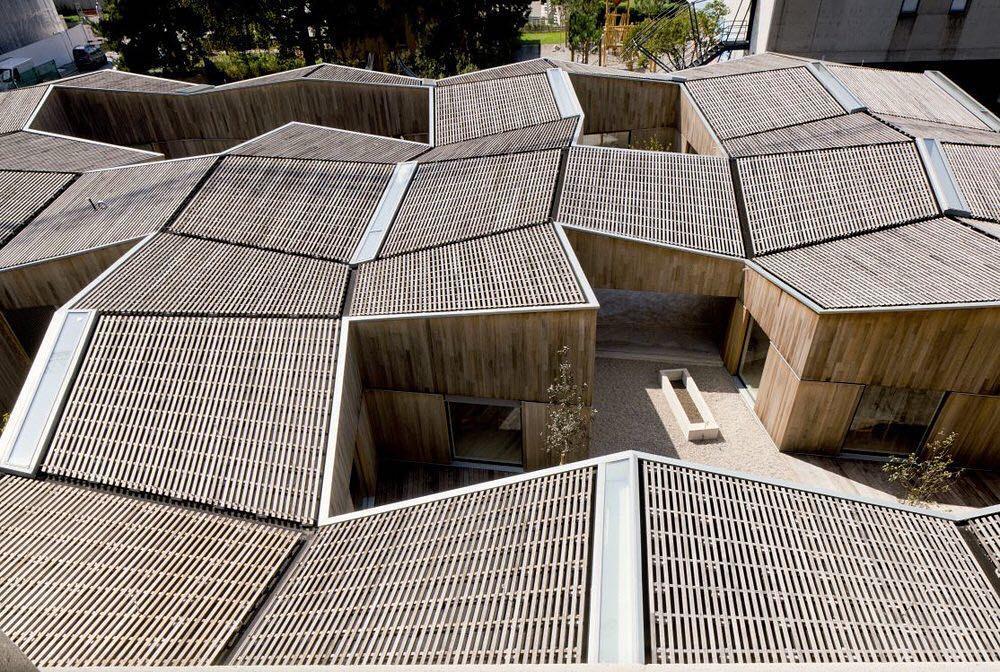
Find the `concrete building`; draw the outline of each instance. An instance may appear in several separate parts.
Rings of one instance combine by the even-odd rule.
[[[50,37],[65,30],[65,23],[59,15],[52,0],[5,0],[3,7],[3,15],[0,19],[0,54],[2,54]]]

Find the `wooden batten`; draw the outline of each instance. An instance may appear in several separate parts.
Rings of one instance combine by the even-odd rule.
[[[382,390],[365,390],[365,403],[371,414],[374,445],[378,458],[423,463],[448,464],[452,461],[446,405],[442,395]]]
[[[171,157],[216,151],[250,139],[291,121],[297,121],[393,137],[426,138],[429,126],[428,92],[424,87],[373,85],[346,82],[294,80],[187,95],[56,87],[31,125],[36,129],[121,145],[162,151]]]
[[[0,271],[0,309],[10,310],[43,306],[61,306],[74,296],[135,245],[138,241],[130,241],[51,260]]]
[[[781,452],[839,453],[864,386],[860,385],[800,380],[772,344],[769,349],[755,406],[755,411]]]
[[[569,346],[577,381],[588,384],[588,403],[593,384],[596,330],[596,309],[518,313],[478,314],[379,320],[355,320],[350,328],[358,334],[360,368],[365,387],[369,389],[401,390],[485,398],[543,402],[547,400],[547,389],[556,374],[558,363],[556,352],[561,346]]]
[[[733,375],[737,374],[750,320],[750,313],[738,298],[734,303],[722,344],[721,351],[723,363],[728,372]]]
[[[678,101],[681,96],[681,85],[672,82],[610,77],[571,73],[570,79],[585,115],[583,134],[589,134],[676,128],[678,124]]]
[[[4,317],[0,314],[0,415],[10,412],[13,408],[22,385],[27,376],[31,363],[30,359]]]
[[[934,440],[941,434],[946,436],[953,432],[957,435],[952,449],[956,462],[964,466],[995,469],[1000,467],[1000,396],[977,395],[958,393],[953,393],[948,395],[934,424],[928,434],[928,440]]]
[[[740,295],[744,265],[741,260],[724,258],[585,232],[579,229],[565,227],[565,232],[592,287],[666,293],[682,293],[712,296],[735,297]]]

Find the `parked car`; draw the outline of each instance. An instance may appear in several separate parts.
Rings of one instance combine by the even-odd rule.
[[[93,44],[74,46],[72,51],[74,62],[80,72],[97,69],[108,63],[108,58],[102,48]]]

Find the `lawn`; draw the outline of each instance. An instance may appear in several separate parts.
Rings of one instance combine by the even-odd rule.
[[[565,31],[546,31],[544,32],[522,32],[521,37],[522,42],[532,42],[537,41],[544,45],[547,44],[563,44],[565,40]]]

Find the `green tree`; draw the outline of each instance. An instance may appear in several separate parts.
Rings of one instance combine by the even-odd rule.
[[[640,34],[645,34],[641,44],[647,51],[666,61],[674,69],[682,69],[688,66],[696,54],[696,47],[706,50],[719,42],[724,20],[728,14],[728,8],[722,0],[713,0],[696,11],[693,26],[691,14],[684,3],[676,4],[673,13],[657,19],[647,18],[633,26],[625,40],[624,59],[643,68],[649,65],[646,56],[637,49],[636,40]]]
[[[562,465],[574,457],[584,457],[589,447],[589,433],[590,421],[597,411],[585,405],[584,399],[587,388],[586,382],[581,385],[576,383],[570,359],[570,347],[564,346],[557,351],[558,363],[557,375],[548,389],[548,401],[546,426],[542,434],[544,449],[550,460]]]
[[[882,467],[890,482],[897,483],[905,487],[905,501],[909,504],[917,505],[931,502],[946,494],[961,475],[962,470],[953,468],[952,447],[957,436],[955,432],[945,436],[940,433],[937,439],[927,444],[922,456],[916,452],[910,454],[903,458],[895,457]]]
[[[600,44],[603,32],[603,28],[600,22],[604,4],[602,0],[567,0],[563,5],[567,18],[567,43],[571,52],[571,60],[575,60],[577,52],[583,53],[583,63],[589,62],[589,56]]]
[[[168,75],[190,74],[201,63],[207,52],[206,43],[207,28],[205,7],[200,0],[105,0],[100,30],[111,48],[119,53],[121,59],[119,65],[123,69],[142,73],[157,72]]]

